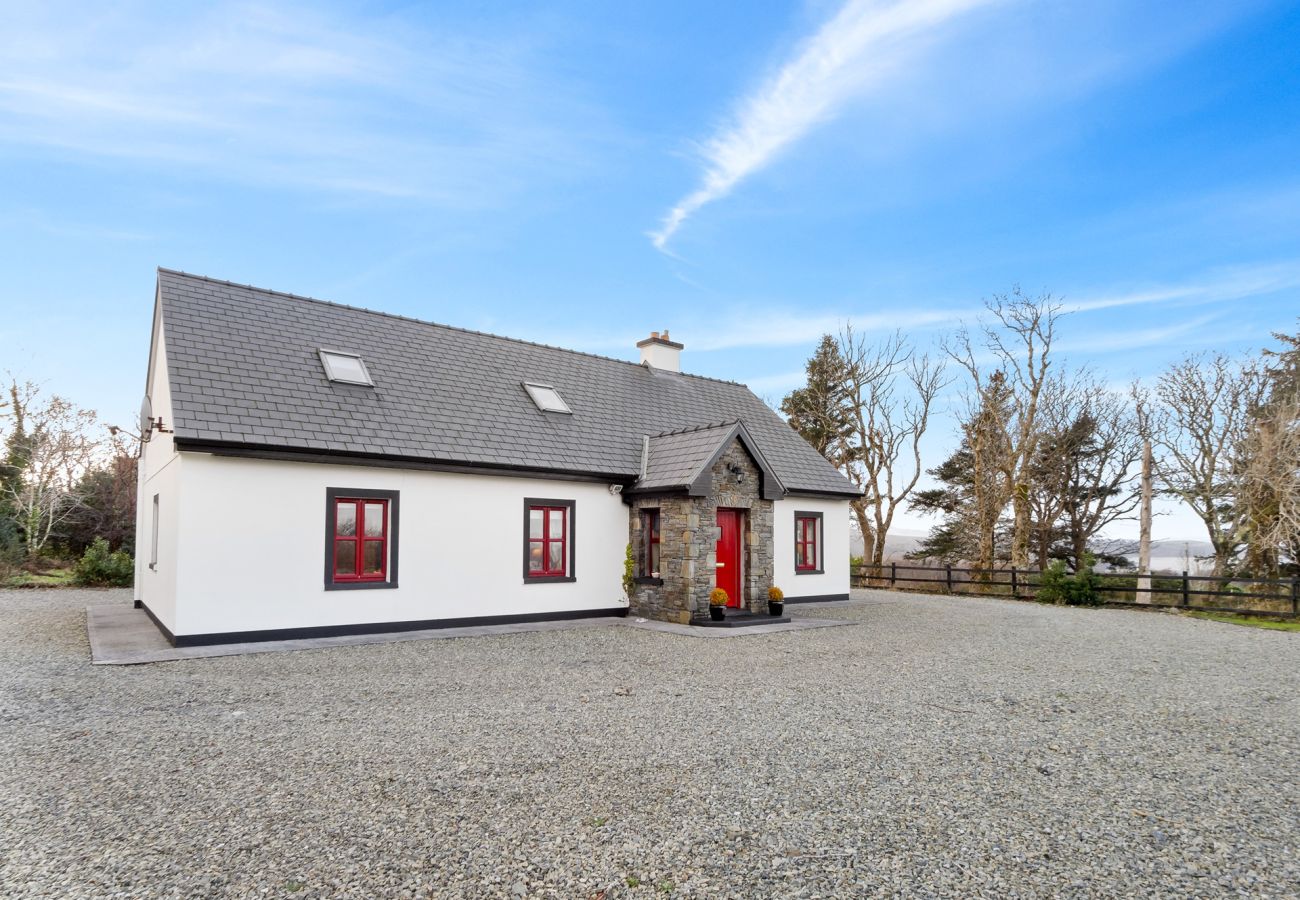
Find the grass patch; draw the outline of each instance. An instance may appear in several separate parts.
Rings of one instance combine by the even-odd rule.
[[[1222,613],[1193,611],[1185,614],[1194,617],[1219,622],[1278,631],[1295,632],[1300,632],[1300,620],[1263,617]]]
[[[60,586],[72,586],[74,574],[70,567],[52,569],[39,573],[21,572],[2,582],[5,587]]]

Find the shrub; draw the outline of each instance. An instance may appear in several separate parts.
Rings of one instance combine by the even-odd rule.
[[[1094,572],[1094,560],[1090,555],[1086,560],[1082,569],[1075,573],[1073,580],[1073,588],[1070,601],[1071,605],[1099,606],[1103,603],[1100,580]]]
[[[103,538],[96,538],[75,565],[73,576],[76,584],[84,586],[104,586],[125,587],[133,585],[134,563],[131,555],[122,550],[111,552],[107,541]]]
[[[779,602],[783,601],[784,597],[783,591],[778,586],[771,586],[768,591],[768,599],[773,602]]]
[[[1076,606],[1096,606],[1102,603],[1099,580],[1093,570],[1092,560],[1090,556],[1083,567],[1072,575],[1067,573],[1064,561],[1055,560],[1042,575],[1040,585],[1036,593],[1036,599],[1040,602]]]
[[[865,558],[862,556],[850,556],[850,567],[853,569],[858,569],[865,565]]]
[[[721,588],[715,588],[710,595],[710,605],[715,606],[725,606],[729,601],[729,596],[726,590]]]
[[[25,553],[18,530],[12,521],[0,511],[0,579],[8,578],[13,575],[24,561]]]
[[[635,559],[632,544],[629,542],[626,546],[622,584],[626,597],[630,599],[634,593],[635,587],[634,573],[635,571]]]

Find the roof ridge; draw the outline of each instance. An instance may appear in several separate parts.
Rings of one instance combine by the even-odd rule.
[[[410,322],[421,325],[502,340],[520,344],[584,356],[644,368],[643,364],[608,356],[514,337],[476,330],[344,303],[252,285],[174,269],[157,266],[159,272],[278,296]],[[683,372],[673,372],[675,375],[748,388],[742,382]]]
[[[715,423],[702,425],[690,426],[685,427],[652,435],[649,437],[665,437],[716,429],[733,426],[742,422],[740,418]]]

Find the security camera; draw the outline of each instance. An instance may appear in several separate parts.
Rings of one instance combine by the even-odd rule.
[[[619,484],[611,484],[608,489],[611,495],[615,495],[616,496],[621,494],[623,490],[623,486]]]

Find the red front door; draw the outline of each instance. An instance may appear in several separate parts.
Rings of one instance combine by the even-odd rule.
[[[720,530],[720,534],[716,547],[716,586],[725,590],[729,598],[728,607],[743,607],[741,587],[741,531],[743,511],[731,509],[717,509],[717,524]]]

